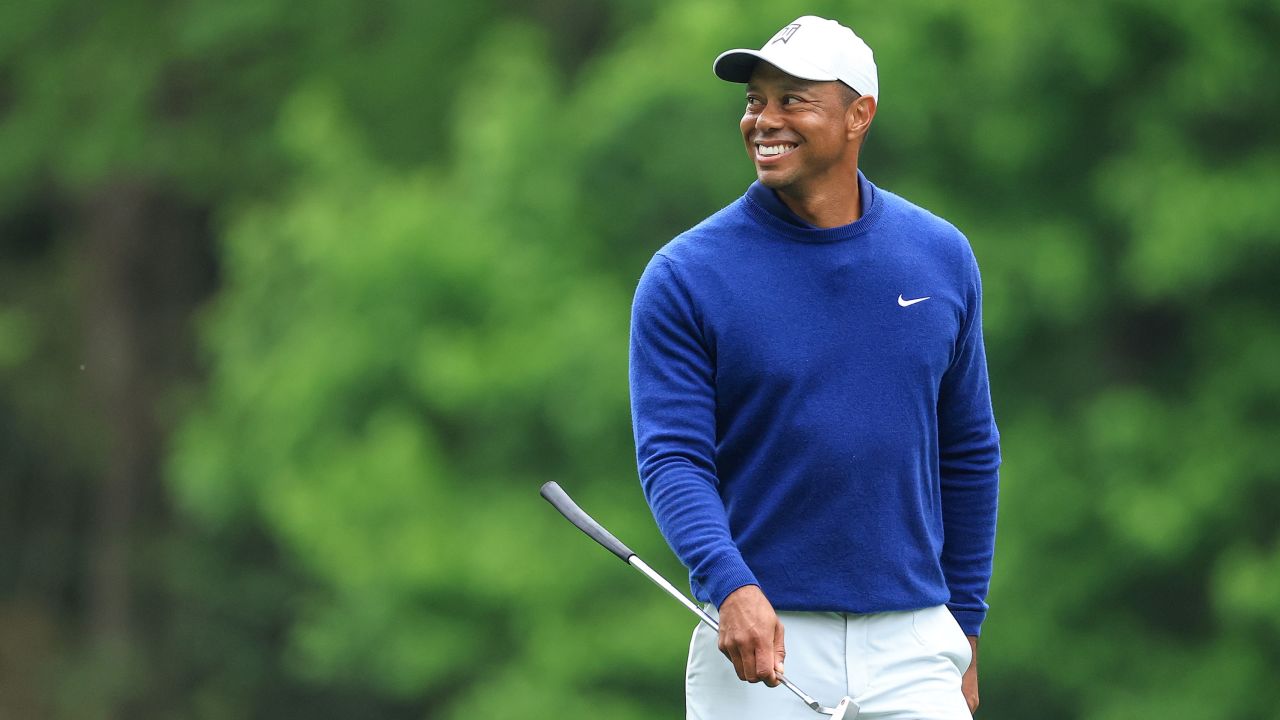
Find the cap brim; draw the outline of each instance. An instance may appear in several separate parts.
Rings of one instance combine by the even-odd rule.
[[[720,54],[713,63],[713,71],[717,77],[729,82],[740,83],[747,83],[758,63],[762,60],[773,65],[786,74],[805,80],[820,81],[836,81],[837,77],[810,64],[793,58],[780,59],[775,56],[770,56],[756,50],[746,49],[733,49]]]

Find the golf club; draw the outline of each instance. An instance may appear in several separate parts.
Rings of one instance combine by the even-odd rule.
[[[625,562],[639,571],[696,615],[700,620],[718,633],[719,629],[717,621],[645,563],[632,551],[578,506],[556,482],[550,480],[541,487],[540,494],[558,510],[562,515],[591,538]],[[852,720],[858,716],[859,706],[847,695],[834,707],[825,707],[799,688],[784,676],[779,675],[779,680],[809,707],[818,713],[830,716],[835,720]]]

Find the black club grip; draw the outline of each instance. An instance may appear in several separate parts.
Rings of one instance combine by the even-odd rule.
[[[549,481],[541,486],[540,495],[553,505],[563,516],[594,540],[625,562],[629,563],[629,558],[636,554],[631,550],[577,505],[555,481]]]

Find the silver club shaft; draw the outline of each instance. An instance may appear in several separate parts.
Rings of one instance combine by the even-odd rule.
[[[719,629],[718,622],[636,555],[632,555],[627,559],[629,563],[657,585],[699,617],[700,620],[718,633]],[[824,707],[812,697],[799,688],[784,676],[779,675],[780,681],[804,702],[816,711],[826,714],[833,714],[833,710]]]

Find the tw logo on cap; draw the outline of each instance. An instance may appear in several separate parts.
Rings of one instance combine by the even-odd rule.
[[[786,44],[791,38],[801,27],[801,23],[793,23],[780,30],[769,44],[774,44],[779,42]]]

